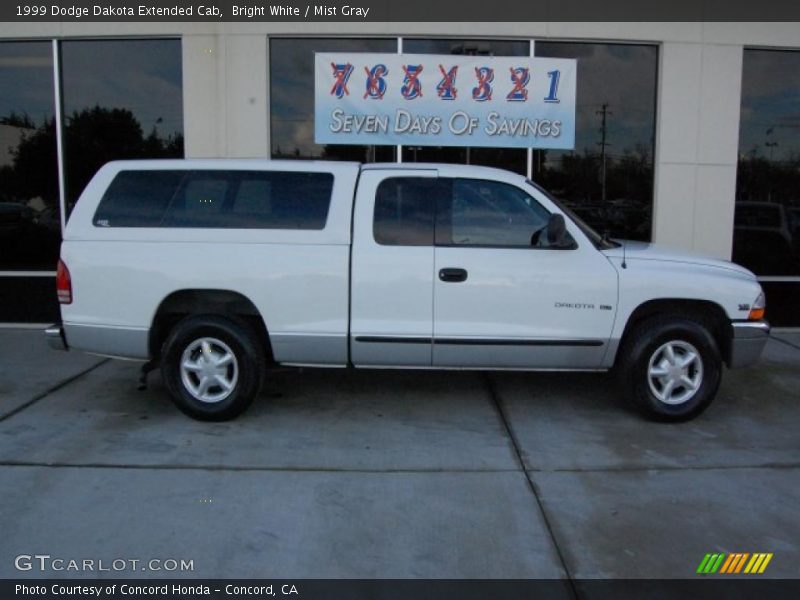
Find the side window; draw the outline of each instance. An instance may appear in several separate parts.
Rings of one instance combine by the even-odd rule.
[[[471,179],[455,179],[453,184],[451,201],[440,208],[439,213],[437,243],[448,245],[459,245],[505,247],[530,247],[533,234],[548,226],[549,212],[534,199],[518,187],[496,181]]]
[[[250,227],[258,227],[284,229],[322,230],[326,224],[331,200],[334,178],[331,173],[293,172],[264,172],[257,174],[248,173],[241,181],[233,205],[234,211],[239,211],[255,224]],[[260,200],[255,202],[256,194]]]
[[[229,184],[229,179],[225,172],[206,171],[188,174],[182,189],[173,200],[162,224],[167,227],[224,227],[222,216]]]
[[[373,228],[374,239],[380,245],[432,246],[434,242],[434,222],[437,199],[450,193],[448,182],[433,178],[409,177],[396,177],[386,179],[380,183],[376,191]]]
[[[125,171],[118,173],[103,196],[94,217],[94,225],[100,227],[157,227],[163,218],[168,206],[184,178],[185,171],[149,170],[151,171]]]
[[[125,171],[118,174],[101,200],[94,220],[95,226],[112,227],[186,227],[250,229],[254,228],[319,230],[325,227],[330,206],[334,177],[331,173],[221,170],[169,171],[151,170],[147,171]]]
[[[241,181],[232,207],[232,212],[236,215],[242,218],[259,219],[267,219],[272,213],[272,186],[270,181],[264,178],[248,178]]]

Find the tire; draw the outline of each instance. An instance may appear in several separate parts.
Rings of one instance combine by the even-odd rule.
[[[161,357],[161,368],[163,380],[174,402],[181,411],[196,419],[206,421],[222,421],[232,419],[240,414],[249,406],[260,390],[266,361],[262,345],[249,327],[240,321],[211,315],[199,315],[184,318],[172,329],[163,346]]]
[[[652,420],[677,422],[690,420],[700,414],[710,405],[718,390],[721,379],[722,361],[718,346],[713,336],[705,325],[690,318],[678,316],[651,318],[639,325],[622,347],[618,369],[618,377],[627,396],[634,406]]]

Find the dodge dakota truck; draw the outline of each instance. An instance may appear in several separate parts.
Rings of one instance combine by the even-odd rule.
[[[520,175],[496,169],[465,165],[190,159],[111,162],[102,168],[84,190],[66,226],[56,280],[62,320],[45,332],[52,345],[114,357],[147,361],[145,368],[160,367],[164,384],[180,410],[197,419],[223,420],[240,414],[260,391],[272,365],[375,368],[505,370],[615,370],[625,395],[646,415],[657,420],[685,420],[702,413],[717,393],[724,365],[737,368],[757,362],[768,337],[764,295],[753,273],[737,265],[639,242],[611,240],[595,232],[548,192]]]

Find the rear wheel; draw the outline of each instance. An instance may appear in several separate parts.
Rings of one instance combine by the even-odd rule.
[[[719,349],[713,336],[705,325],[690,318],[675,316],[649,319],[640,324],[621,349],[618,373],[624,389],[632,403],[649,418],[664,421],[682,421],[691,419],[703,412],[715,397],[721,380],[722,361]]]
[[[180,410],[196,419],[212,421],[228,420],[242,413],[257,395],[261,385],[265,361],[264,353],[256,337],[247,325],[241,322],[221,317],[200,315],[188,317],[179,322],[170,333],[163,347],[161,365],[163,380],[173,400]]]

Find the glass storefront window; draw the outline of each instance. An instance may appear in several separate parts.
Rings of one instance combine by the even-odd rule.
[[[761,276],[800,276],[800,134],[800,51],[782,51],[746,49],[744,53],[738,165],[733,244],[733,260],[749,268]]]
[[[335,145],[320,145],[314,143],[314,95],[308,91],[314,89],[314,52],[397,52],[397,42],[395,38],[376,39],[372,38],[270,38],[270,84],[271,158],[346,160],[365,162],[386,162],[395,160],[395,146]]]
[[[525,175],[527,171],[527,151],[519,148],[448,147],[423,146],[403,146],[403,161],[408,162],[438,162],[481,165],[507,169]],[[529,41],[454,39],[427,39],[403,38],[403,49],[404,53],[503,56],[529,56]]]
[[[653,194],[654,150],[658,51],[656,46],[624,44],[553,42],[536,41],[535,54],[540,57],[575,58],[578,62],[575,148],[571,151],[551,150],[534,150],[532,170],[533,179],[561,199],[594,228],[615,237],[648,241],[651,237]]]
[[[175,39],[147,39],[143,40],[93,40],[65,41],[61,43],[61,61],[66,192],[68,211],[96,171],[108,161],[117,159],[172,158],[183,157],[182,43]]]
[[[0,167],[0,271],[55,271],[61,238],[54,108],[52,46],[50,42],[2,42],[0,46]]]

